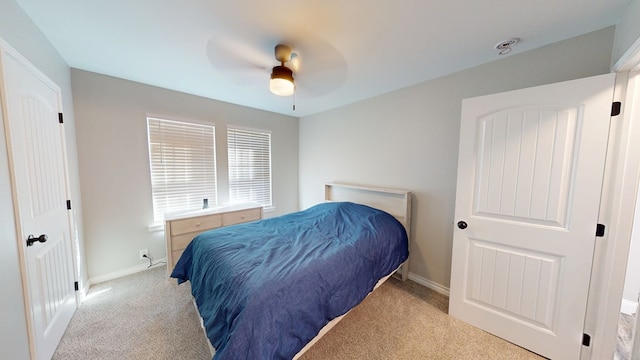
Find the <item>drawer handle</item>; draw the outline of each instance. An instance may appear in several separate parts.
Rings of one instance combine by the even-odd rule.
[[[242,214],[241,219],[245,219],[245,216],[243,215]]]
[[[196,227],[200,227],[201,223],[199,222],[195,224]]]

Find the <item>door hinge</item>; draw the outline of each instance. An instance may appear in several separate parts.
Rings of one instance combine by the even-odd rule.
[[[74,282],[74,287],[75,291],[79,291],[79,284],[76,280],[76,282]]]
[[[611,116],[616,116],[620,114],[621,112],[621,102],[617,101],[612,103],[611,114]]]
[[[582,344],[584,346],[590,346],[591,336],[589,334],[583,333],[583,337]]]
[[[68,210],[71,210],[71,200],[67,200],[66,203],[66,205]]]
[[[602,224],[597,224],[596,229],[596,237],[604,237],[606,226]]]
[[[59,123],[62,124],[63,122],[63,113],[59,113],[58,116]]]

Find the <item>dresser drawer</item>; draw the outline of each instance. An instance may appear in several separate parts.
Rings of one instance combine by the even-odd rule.
[[[262,208],[254,208],[256,209],[251,209],[231,212],[222,214],[222,222],[225,226],[247,222],[261,219],[261,214]]]
[[[176,235],[172,237],[171,245],[171,249],[174,250],[181,250],[185,248],[190,243],[193,238],[199,234],[198,232],[193,232],[195,233],[188,233],[184,234]]]
[[[171,235],[176,235],[207,230],[215,228],[222,226],[222,216],[218,214],[213,215],[203,216],[171,221]]]

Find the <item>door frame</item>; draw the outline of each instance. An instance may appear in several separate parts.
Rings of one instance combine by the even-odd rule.
[[[624,282],[638,189],[640,182],[640,75],[628,76],[640,70],[640,37],[612,68],[616,75],[616,86],[614,92],[614,101],[621,101],[623,110],[620,116],[613,119],[609,143],[599,218],[599,222],[608,226],[604,237],[597,240],[592,271],[592,279],[584,328],[586,334],[590,334],[593,340],[591,347],[583,347],[581,359],[606,359],[612,357],[615,350],[618,321],[624,286]]]
[[[47,86],[56,91],[58,112],[63,114],[62,97],[62,92],[59,86],[8,43],[0,37],[0,109],[4,125],[8,159],[10,180],[13,205],[16,238],[22,286],[22,292],[25,311],[26,324],[29,347],[30,358],[35,359],[40,350],[36,348],[34,319],[31,310],[31,296],[28,282],[27,265],[24,240],[26,236],[22,230],[22,225],[17,200],[17,194],[15,180],[15,168],[13,163],[11,133],[9,127],[7,100],[3,95],[7,92],[3,75],[5,56],[11,56]],[[79,278],[78,257],[78,244],[75,230],[76,226],[75,219],[70,210],[67,214],[68,224],[71,236],[71,255],[74,279],[77,283]],[[67,199],[71,199],[71,191],[66,139],[64,128],[61,132],[65,182],[65,190]],[[80,292],[76,291],[75,297],[76,307],[80,304]]]

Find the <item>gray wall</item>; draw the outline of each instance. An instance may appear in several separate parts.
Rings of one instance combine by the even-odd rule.
[[[235,105],[84,71],[73,69],[72,74],[83,202],[88,272],[91,278],[146,264],[138,259],[139,249],[148,248],[152,258],[158,259],[166,257],[166,252],[163,232],[149,232],[147,227],[153,223],[152,199],[149,166],[146,120],[147,114],[173,119],[194,120],[214,123],[216,127],[216,150],[218,174],[219,204],[228,202],[226,124],[268,130],[272,132],[273,204],[277,210],[264,214],[268,217],[298,210],[298,118],[291,117]]]
[[[459,128],[462,99],[492,93],[608,73],[611,59],[614,27],[605,29],[505,58],[340,108],[300,119],[300,203],[302,209],[322,201],[322,183],[333,181],[407,189],[414,192],[410,272],[419,279],[449,288],[457,165]]]
[[[44,36],[14,0],[1,0],[0,5],[0,37],[19,52],[61,87],[62,91],[70,179],[72,192],[71,197],[74,204],[74,213],[80,247],[80,254],[84,251],[82,247],[82,226],[80,200],[79,180],[70,76],[70,69]],[[0,282],[3,286],[0,302],[0,336],[2,342],[0,349],[0,359],[27,359],[29,355],[25,314],[22,291],[21,277],[18,260],[18,252],[8,166],[8,158],[4,130],[4,124],[0,122]],[[80,282],[85,284],[86,272],[84,263],[81,257],[80,270]]]
[[[632,0],[616,26],[614,42],[612,54],[612,65],[619,61],[633,45],[640,46],[640,0]]]

